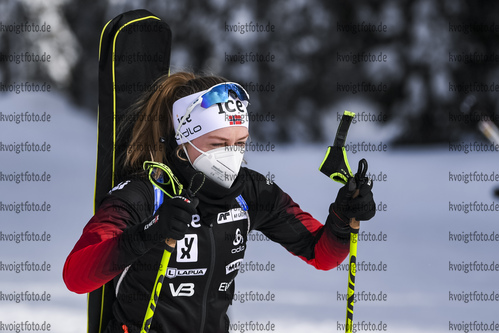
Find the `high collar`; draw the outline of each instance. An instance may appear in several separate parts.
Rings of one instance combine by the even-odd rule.
[[[230,188],[226,188],[205,177],[205,182],[196,194],[195,194],[200,200],[209,204],[219,204],[221,200],[233,200],[241,194],[244,186],[244,178],[239,174]],[[174,157],[170,168],[184,186],[184,188],[189,188],[191,181],[198,172],[192,166],[188,161],[181,160],[177,157]]]

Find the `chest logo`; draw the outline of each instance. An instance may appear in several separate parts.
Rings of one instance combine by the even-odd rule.
[[[226,266],[226,274],[228,274],[234,271],[239,269],[243,260],[242,258],[240,259],[238,259],[232,262],[227,265]]]
[[[226,212],[222,212],[218,214],[217,219],[217,223],[220,224],[226,223],[247,219],[247,212],[242,210],[241,208],[234,208]]]
[[[237,228],[233,242],[233,245],[236,246],[242,244],[244,241],[243,237],[239,228]]]
[[[198,234],[186,234],[184,238],[177,243],[177,262],[198,262]]]
[[[245,250],[244,239],[239,228],[237,228],[234,238],[233,242],[232,242],[234,246],[238,246],[237,247],[232,249],[230,253],[235,254],[241,252]]]
[[[190,297],[194,295],[194,287],[195,287],[194,283],[182,283],[176,288],[173,283],[169,283],[169,285],[172,296],[177,297],[182,296],[186,297]]]
[[[200,276],[205,275],[205,274],[207,270],[206,268],[192,269],[182,269],[172,268],[168,267],[166,274],[167,279],[168,278],[174,278],[178,276],[182,277],[185,276]]]

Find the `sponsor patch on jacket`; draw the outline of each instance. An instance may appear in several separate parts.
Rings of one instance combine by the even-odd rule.
[[[178,276],[201,276],[206,274],[207,268],[191,269],[186,269],[168,268],[166,273],[166,277],[170,278],[174,278]]]
[[[177,242],[177,262],[198,262],[198,234],[186,234],[185,237]]]
[[[218,214],[217,219],[217,223],[220,224],[226,223],[247,219],[247,212],[243,210],[240,208],[234,208],[226,212],[222,212]]]
[[[226,266],[226,274],[228,274],[234,271],[239,269],[243,260],[242,258],[240,259],[238,259],[232,262],[227,265]]]
[[[129,180],[122,182],[117,185],[114,187],[108,192],[109,194],[115,191],[117,191],[123,189],[129,182],[130,184],[130,180]]]

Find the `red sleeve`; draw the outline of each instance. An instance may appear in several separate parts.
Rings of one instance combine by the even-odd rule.
[[[147,187],[139,183],[131,183],[105,199],[95,214],[84,228],[80,238],[66,259],[63,270],[63,279],[68,289],[76,293],[88,293],[100,287],[122,272],[125,268],[143,254],[137,251],[133,243],[135,241],[133,233],[124,231],[134,231],[130,227],[138,224],[151,213]]]
[[[322,270],[329,270],[338,266],[349,254],[349,244],[341,240],[330,231],[330,229],[316,220],[315,219],[307,229],[314,235],[313,246],[314,253],[312,257],[308,257],[305,255],[298,255],[300,258],[316,268]],[[315,233],[311,231],[315,229]]]
[[[314,218],[308,213],[303,211],[291,198],[276,185],[256,180],[253,183],[257,191],[254,214],[251,216],[252,209],[249,205],[250,216],[254,229],[259,230],[272,240],[278,242],[290,252],[316,268],[322,270],[329,270],[337,266],[349,255],[349,240],[335,235],[331,229]]]
[[[105,205],[96,213],[85,227],[80,238],[66,260],[63,271],[63,278],[68,289],[77,293],[85,293],[90,292],[98,288],[112,279],[122,271],[125,267],[120,267],[119,262],[118,240],[126,226],[124,221],[126,218],[125,211],[114,210],[112,205]]]

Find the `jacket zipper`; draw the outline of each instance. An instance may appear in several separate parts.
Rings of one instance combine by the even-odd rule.
[[[210,268],[207,281],[205,287],[202,303],[202,309],[200,329],[200,333],[204,333],[204,327],[206,323],[207,301],[209,289],[213,275],[215,263],[215,243],[213,231],[213,225],[210,225],[209,229],[210,243],[211,251]]]

